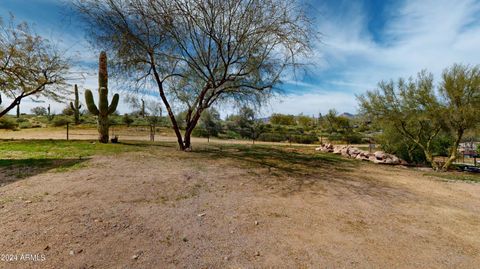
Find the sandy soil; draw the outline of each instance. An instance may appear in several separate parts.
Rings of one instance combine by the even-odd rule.
[[[0,262],[1,268],[476,268],[480,263],[480,185],[460,182],[448,182],[425,176],[419,171],[368,164],[339,164],[335,167],[322,162],[308,170],[293,163],[290,169],[255,164],[253,159],[236,157],[234,150],[225,153],[223,158],[205,153],[184,153],[176,151],[171,147],[157,146],[140,152],[110,156],[97,156],[88,161],[85,167],[61,173],[47,172],[14,182],[0,188],[0,254],[38,254],[43,261]]]

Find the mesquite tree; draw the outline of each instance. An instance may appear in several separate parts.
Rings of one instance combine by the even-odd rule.
[[[191,134],[201,116],[202,112],[218,101],[261,101],[270,94],[280,79],[283,72],[297,66],[301,57],[311,50],[311,42],[316,36],[311,30],[311,23],[296,0],[110,0],[106,1],[86,0],[78,0],[74,3],[87,24],[94,44],[111,52],[116,59],[116,71],[121,71],[129,78],[135,78],[135,85],[143,88],[154,88],[162,100],[175,132],[180,149],[188,151],[191,147]],[[186,110],[185,124],[186,128],[183,137],[173,109]]]
[[[419,147],[425,155],[426,159],[436,171],[439,165],[433,161],[432,143],[442,129],[443,125],[441,116],[443,109],[436,95],[433,80],[433,75],[424,71],[419,73],[416,79],[410,78],[409,80],[399,79],[396,83],[392,81],[388,82],[380,82],[377,90],[369,91],[365,94],[358,97],[360,105],[360,110],[370,118],[378,123],[382,126],[392,126],[399,134]]]
[[[451,67],[444,70],[442,77],[443,79],[438,90],[445,101],[445,112],[443,114],[447,128],[452,137],[453,142],[448,154],[450,155],[442,168],[444,170],[448,170],[449,166],[457,159],[457,155],[459,145],[466,131],[475,129],[480,122],[480,117],[478,116],[480,112],[480,65],[471,67],[471,66],[456,64]]]
[[[396,130],[395,136],[401,136],[413,146],[416,146],[422,150],[427,160],[435,170],[447,170],[456,159],[459,145],[466,131],[476,129],[480,121],[478,115],[480,111],[480,66],[471,66],[456,64],[444,70],[438,89],[433,82],[433,76],[424,71],[419,74],[416,80],[412,79],[407,81],[400,79],[398,83],[390,82],[381,82],[378,90],[368,92],[364,95],[358,97],[361,110],[370,118],[380,124],[384,131]],[[440,133],[448,137],[451,143],[446,161],[441,168],[433,159],[432,144]]]
[[[60,101],[69,92],[65,90],[66,82],[66,75],[68,74],[69,64],[60,51],[51,45],[49,41],[33,33],[27,23],[21,23],[16,25],[12,19],[7,23],[2,23],[0,17],[0,92],[9,99],[3,97],[3,101],[8,100],[8,103],[0,111],[0,117],[6,114],[17,106],[17,115],[20,112],[19,107],[21,101],[27,97],[44,97]]]

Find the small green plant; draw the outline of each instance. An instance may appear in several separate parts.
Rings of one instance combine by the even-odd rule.
[[[74,87],[75,98],[74,102],[70,102],[70,106],[74,114],[75,124],[79,124],[80,122],[80,110],[82,105],[80,104],[78,90],[77,84],[75,84]]]
[[[21,129],[23,129],[32,128],[32,124],[27,120],[28,121],[19,122],[18,128],[19,127]]]
[[[99,142],[104,143],[108,143],[109,137],[109,121],[108,116],[114,113],[117,107],[119,100],[119,95],[117,94],[114,95],[111,103],[109,106],[108,99],[108,79],[107,60],[107,56],[105,52],[101,52],[99,59],[99,90],[98,88],[99,96],[98,107],[96,106],[94,101],[92,92],[89,90],[85,90],[85,97],[88,110],[93,114],[97,116],[97,126],[99,134]]]
[[[17,129],[18,125],[18,124],[15,120],[10,118],[11,117],[4,117],[0,118],[0,129],[15,130]]]
[[[64,126],[68,124],[69,122],[70,124],[70,120],[64,117],[57,117],[57,119],[56,117],[54,121],[53,119],[53,126],[58,127]]]
[[[127,126],[128,127],[135,121],[126,113],[125,113],[123,117],[123,121]]]

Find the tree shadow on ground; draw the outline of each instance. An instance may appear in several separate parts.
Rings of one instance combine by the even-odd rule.
[[[358,168],[363,165],[361,161],[348,159],[341,156],[328,153],[317,152],[311,147],[300,147],[253,145],[236,145],[206,146],[197,146],[194,152],[200,159],[208,159],[212,160],[229,159],[233,160],[234,165],[238,165],[243,168],[247,168],[250,174],[255,176],[255,181],[270,191],[279,195],[286,196],[307,191],[312,191],[318,193],[324,192],[326,187],[332,195],[342,197],[346,195],[352,195],[382,197],[387,196],[395,200],[412,199],[413,195],[403,188],[370,178],[366,175],[355,173]],[[320,182],[327,183],[332,187],[328,187]]]
[[[174,142],[164,141],[158,141],[153,142],[147,141],[130,141],[126,140],[128,141],[121,141],[117,143],[120,145],[131,146],[135,147],[144,148],[152,147],[165,148],[173,148],[178,145]]]
[[[222,146],[216,146],[198,147],[193,153],[207,155],[211,159],[215,159],[228,158],[240,161],[244,164],[254,167],[264,167],[270,170],[274,169],[292,175],[300,175],[302,176],[320,172],[330,171],[345,172],[352,171],[359,163],[331,154],[319,153],[313,152],[313,148],[301,149],[303,148],[280,147],[276,147],[261,145],[224,145]]]
[[[0,159],[0,187],[4,186],[11,183],[36,175],[55,169],[60,172],[65,171],[72,168],[80,166],[84,162],[89,160],[84,158],[80,159],[36,159],[31,158],[27,159]]]

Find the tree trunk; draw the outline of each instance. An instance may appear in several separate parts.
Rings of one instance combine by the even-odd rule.
[[[198,122],[198,121],[200,118],[202,110],[198,109],[200,110],[197,110],[194,116],[187,125],[187,126],[184,137],[184,149],[182,150],[191,150],[191,135]]]
[[[99,135],[99,142],[104,143],[108,143],[109,139],[109,124],[108,117],[103,117],[99,115],[98,117],[97,124]]]
[[[414,160],[414,156],[413,152],[415,148],[416,147],[407,146],[407,150],[408,154],[409,157],[411,162],[413,163],[415,162]]]
[[[463,129],[459,129],[458,131],[457,129],[457,135],[454,143],[450,151],[450,155],[446,162],[445,163],[442,168],[443,171],[447,171],[450,166],[457,158],[457,153],[459,145],[464,133],[464,131]]]
[[[434,162],[434,159],[432,153],[428,150],[424,149],[424,153],[426,157],[427,162],[429,162],[431,164],[432,168],[434,171],[438,171],[439,167],[437,163]]]
[[[173,128],[177,138],[177,142],[179,146],[179,149],[183,151],[185,148],[181,132],[179,127],[174,117],[173,113],[169,107],[167,107],[167,109],[170,119],[171,119],[172,127]]]
[[[0,112],[0,117],[4,116],[6,114],[11,110],[16,107],[18,103],[19,105],[20,99],[23,97],[17,97],[11,104]]]
[[[185,148],[180,130],[171,107],[168,101],[163,88],[163,81],[161,80],[156,68],[154,59],[153,52],[149,52],[149,54],[151,62],[151,69],[152,67],[154,77],[157,83],[160,96],[166,108],[172,124],[172,127],[177,137],[177,141],[180,150],[185,150]]]
[[[20,100],[17,104],[16,117],[19,118],[20,118]]]

